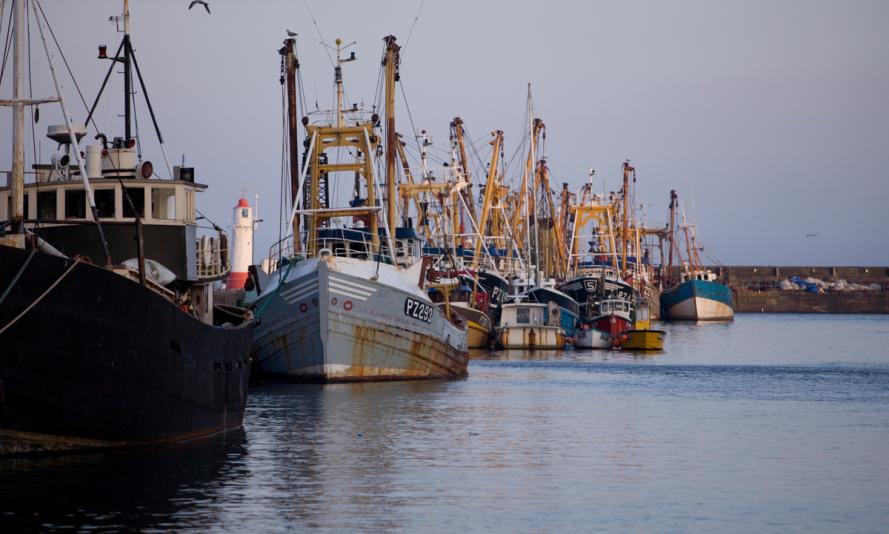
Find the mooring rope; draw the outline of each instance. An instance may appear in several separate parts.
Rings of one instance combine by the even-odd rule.
[[[280,278],[277,286],[271,295],[254,313],[254,321],[258,323],[269,307],[271,303],[275,300],[281,289],[286,282],[290,274],[293,265],[297,262],[296,258],[292,258],[288,263],[288,268],[282,278]]]
[[[27,313],[43,300],[74,268],[80,261],[79,257],[67,268],[57,280],[44,291],[41,295],[10,322],[0,330],[0,335],[1,335],[23,317]]]

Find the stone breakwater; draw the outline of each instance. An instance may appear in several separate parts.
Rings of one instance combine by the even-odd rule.
[[[711,268],[732,288],[736,313],[848,313],[889,314],[889,267],[881,266],[723,266]],[[786,282],[792,279],[815,281],[822,290],[814,291],[787,287],[795,287]]]

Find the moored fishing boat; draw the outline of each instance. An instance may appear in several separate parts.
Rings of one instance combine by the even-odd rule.
[[[573,340],[579,319],[579,307],[577,302],[568,295],[551,287],[538,286],[531,289],[527,292],[527,301],[548,304],[553,303],[558,306],[560,323],[558,323],[569,343]]]
[[[254,304],[260,319],[254,342],[255,369],[262,376],[325,382],[461,377],[466,374],[468,358],[465,321],[436,306],[425,291],[431,265],[421,257],[423,240],[407,223],[396,229],[396,203],[394,96],[399,48],[392,36],[385,38],[386,132],[379,132],[380,118],[355,107],[346,111],[343,106],[342,64],[354,58],[343,59],[341,42],[337,39],[337,63],[335,69],[337,105],[333,123],[326,113],[314,124],[306,116],[307,159],[300,175],[298,165],[291,165],[292,212],[289,220],[295,230],[290,242],[281,242],[271,258],[278,268]],[[296,161],[295,90],[296,59],[293,39],[287,39],[282,52],[289,92],[288,109],[291,120],[291,161]],[[343,171],[354,176],[354,191],[347,208],[329,207],[336,199],[327,193],[328,175]],[[376,178],[374,160],[385,136],[386,196]],[[345,153],[346,162],[332,162]],[[351,228],[334,222],[351,221]],[[284,248],[294,251],[285,257]]]
[[[433,285],[429,289],[428,293],[439,308],[447,307],[446,313],[457,313],[466,321],[467,337],[467,345],[469,349],[489,348],[493,334],[493,328],[491,319],[488,314],[488,294],[468,273],[462,272],[456,278],[451,288],[439,288]]]
[[[566,337],[561,326],[559,307],[554,303],[546,304],[527,302],[511,302],[502,305],[501,310],[500,322],[497,329],[496,343],[498,347],[506,349],[561,349],[565,347]]]
[[[622,334],[627,337],[622,342],[620,349],[627,350],[645,351],[649,350],[656,351],[663,350],[666,331],[651,328],[651,319],[649,310],[647,305],[637,305],[635,322],[632,329],[626,331]]]
[[[679,281],[671,283],[668,278],[660,297],[661,318],[665,320],[692,321],[732,321],[734,314],[731,288],[717,280],[716,274],[703,267],[699,255],[701,249],[698,245],[694,226],[687,223],[684,208],[682,210],[682,227],[686,256],[683,260],[676,235],[676,213],[678,206],[678,196],[675,191],[671,191],[670,214],[668,229],[668,238],[670,246],[670,253],[665,273],[667,277],[671,276],[673,272],[672,260],[674,251],[681,263]]]
[[[582,323],[581,327],[576,330],[574,341],[574,347],[581,349],[609,349],[613,348],[613,340],[611,334],[607,331],[600,330],[588,323]]]
[[[707,271],[692,273],[691,277],[663,291],[660,298],[661,312],[663,320],[696,321],[730,321],[734,317],[732,295],[730,288],[724,284],[717,281],[714,273]]]
[[[600,331],[606,332],[610,335],[613,347],[619,347],[625,340],[624,332],[633,328],[633,320],[634,306],[628,299],[605,299],[600,303],[598,315],[590,320],[591,326]]]
[[[181,169],[179,178],[155,179],[151,164],[137,155],[130,129],[130,106],[124,106],[125,133],[108,145],[86,147],[86,163],[77,144],[86,128],[72,124],[59,82],[50,68],[58,96],[43,102],[60,102],[65,126],[50,126],[48,136],[66,149],[48,165],[34,164],[33,182],[24,180],[24,106],[36,103],[24,99],[21,54],[27,25],[23,2],[15,2],[16,59],[14,94],[13,167],[10,186],[0,191],[0,306],[0,454],[43,452],[192,440],[241,427],[250,371],[249,355],[253,324],[246,309],[213,306],[211,285],[229,274],[225,238],[198,237],[193,196],[207,187],[193,182],[193,169]],[[132,67],[143,85],[130,41],[128,8],[124,1],[124,38],[108,72],[121,63],[125,72],[126,98],[130,99]],[[33,12],[42,39],[47,20],[39,17],[36,4]],[[91,257],[104,265],[92,265]]]

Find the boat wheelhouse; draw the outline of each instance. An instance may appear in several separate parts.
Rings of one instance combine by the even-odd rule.
[[[561,327],[560,307],[554,302],[547,304],[528,302],[511,302],[502,305],[499,325],[497,329],[497,346],[506,349],[561,349],[565,347],[566,337]]]

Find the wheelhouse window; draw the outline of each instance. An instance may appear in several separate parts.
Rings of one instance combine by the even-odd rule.
[[[175,188],[160,188],[156,187],[151,189],[151,196],[152,218],[170,220],[176,219],[176,201]]]
[[[86,192],[82,189],[67,189],[65,192],[65,219],[86,219]]]
[[[116,214],[115,193],[115,189],[98,189],[94,191],[96,207],[99,218],[114,218]]]
[[[37,219],[44,220],[55,220],[57,216],[57,194],[55,189],[48,191],[41,191],[37,192]]]
[[[124,196],[122,201],[123,217],[129,218],[144,217],[145,193],[144,188],[134,188],[124,187]],[[130,200],[137,211],[134,211],[130,204]],[[129,195],[129,201],[127,198]]]
[[[521,307],[516,309],[516,322],[520,324],[526,324],[530,323],[530,309],[528,308]]]

